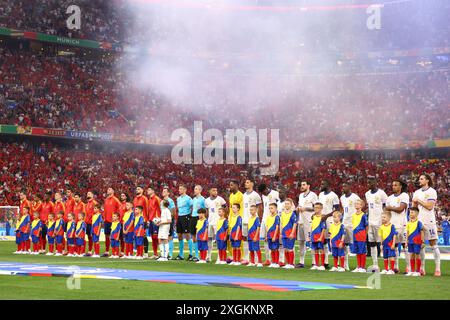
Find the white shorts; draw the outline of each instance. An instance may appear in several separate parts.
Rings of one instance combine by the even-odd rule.
[[[217,232],[216,227],[216,223],[210,223],[212,224],[208,224],[208,237],[213,239],[215,239]]]
[[[395,227],[397,234],[397,243],[406,243],[407,236],[406,229],[406,225],[401,225],[403,226],[395,226]]]
[[[353,243],[353,227],[351,226],[344,226],[345,230],[344,242],[345,244],[349,244]]]
[[[158,232],[158,239],[165,240],[167,240],[169,236],[170,225],[162,225],[164,226],[160,226]]]
[[[242,235],[243,237],[247,237],[248,235],[248,223],[246,223],[244,224],[243,222],[242,227]]]
[[[381,242],[380,238],[379,233],[380,226],[376,225],[369,225],[368,232],[368,241],[371,242]]]
[[[330,237],[329,233],[330,227],[333,222],[333,217],[328,217],[326,221],[326,225],[327,229],[325,231],[325,239],[328,240],[330,239]]]
[[[267,229],[266,231],[265,219],[263,219],[261,223],[260,230],[260,236],[261,238],[265,238],[266,237]]]
[[[299,241],[310,241],[311,229],[311,225],[308,223],[304,223],[303,225],[299,225],[298,228],[298,233],[297,238],[298,236]]]
[[[436,223],[432,223],[433,222],[429,223],[423,224],[424,228],[424,240],[429,240],[427,241],[433,240],[437,240],[438,238],[437,226]]]

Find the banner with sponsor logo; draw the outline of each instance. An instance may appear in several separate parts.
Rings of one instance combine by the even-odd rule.
[[[29,135],[54,137],[83,140],[96,141],[104,141],[126,143],[144,144],[151,145],[172,145],[177,142],[165,141],[161,141],[141,135],[127,135],[99,132],[80,131],[48,128],[10,125],[0,125],[0,133],[7,134]],[[302,143],[294,144],[292,143],[280,146],[281,150],[292,151],[315,151],[338,150],[370,150],[393,149],[408,149],[450,147],[450,138],[445,139],[440,139],[424,141],[417,140],[407,141],[392,141],[384,143],[371,144],[345,143],[324,144],[320,143]]]
[[[113,133],[102,133],[92,132],[80,131],[76,131],[68,130],[70,131],[66,131],[66,137],[77,139],[98,140],[100,140],[111,141],[113,137]]]
[[[23,38],[27,39],[40,41],[60,44],[87,48],[98,49],[110,50],[115,51],[122,51],[122,46],[119,44],[115,44],[107,42],[97,42],[99,41],[81,39],[64,37],[60,36],[52,35],[30,31],[24,31],[6,28],[0,28],[0,35]]]

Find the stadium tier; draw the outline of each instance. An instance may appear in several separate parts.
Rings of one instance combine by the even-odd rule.
[[[0,85],[0,100],[1,124],[7,124],[144,136],[155,143],[169,143],[172,130],[179,128],[191,128],[194,120],[202,120],[205,128],[280,128],[280,142],[283,147],[295,148],[297,144],[316,143],[353,143],[378,148],[382,145],[391,142],[425,141],[450,137],[450,112],[448,96],[449,69],[413,73],[390,73],[386,74],[301,77],[295,86],[269,89],[270,82],[264,83],[271,95],[285,97],[275,105],[260,100],[257,111],[248,102],[248,92],[244,89],[235,91],[232,98],[226,97],[208,103],[199,101],[196,107],[183,108],[182,104],[171,101],[159,93],[136,88],[125,75],[115,70],[115,64],[121,59],[120,55],[105,59],[67,58],[5,47],[0,47],[1,59],[0,71],[3,81]],[[209,113],[206,108],[215,102],[214,114]],[[205,82],[202,89],[212,90]],[[315,90],[319,86],[323,90]]]
[[[0,144],[0,175],[2,183],[0,187],[0,204],[13,205],[18,203],[18,192],[24,188],[31,195],[64,190],[70,186],[84,196],[89,191],[94,191],[101,202],[105,198],[107,187],[112,187],[119,192],[125,192],[133,196],[136,185],[154,186],[159,193],[166,185],[176,194],[178,185],[186,184],[189,190],[193,190],[195,185],[199,184],[206,188],[217,185],[222,195],[229,193],[228,187],[230,180],[235,179],[243,183],[246,177],[254,177],[257,183],[264,182],[274,187],[285,189],[290,198],[297,199],[300,192],[300,183],[304,178],[310,181],[312,190],[318,191],[322,180],[329,180],[332,188],[339,196],[342,192],[342,183],[348,180],[354,180],[352,191],[361,196],[368,190],[367,176],[376,176],[379,181],[379,187],[390,193],[393,179],[399,178],[408,183],[408,190],[411,194],[416,189],[418,176],[423,172],[427,172],[433,177],[439,197],[436,211],[439,216],[450,211],[450,162],[448,153],[441,155],[441,159],[426,159],[419,155],[414,156],[414,152],[404,152],[403,156],[389,160],[374,154],[370,160],[360,154],[331,156],[315,156],[314,153],[307,156],[281,156],[279,173],[273,177],[262,177],[257,167],[249,165],[177,165],[172,162],[169,152],[162,151],[146,152],[142,150],[107,147],[87,151],[80,147],[73,148],[73,144],[59,145],[48,143],[37,143],[27,142],[4,142]]]

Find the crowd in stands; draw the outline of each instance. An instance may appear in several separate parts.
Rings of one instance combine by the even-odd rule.
[[[419,175],[424,172],[429,173],[434,181],[434,187],[438,193],[437,214],[450,213],[450,158],[436,159],[423,159],[419,157],[409,157],[402,160],[386,160],[380,157],[376,160],[368,160],[360,156],[331,156],[327,157],[289,156],[281,156],[279,172],[274,176],[261,176],[258,167],[247,165],[177,165],[172,162],[170,152],[148,152],[130,149],[117,149],[111,146],[106,149],[95,149],[87,150],[80,148],[22,142],[0,142],[0,205],[13,205],[18,203],[17,192],[24,188],[31,194],[62,190],[69,186],[80,193],[84,197],[88,191],[94,191],[100,201],[104,198],[108,187],[112,187],[118,192],[126,192],[133,196],[136,185],[154,186],[158,190],[167,185],[176,194],[178,185],[183,182],[192,191],[196,183],[202,185],[205,191],[210,186],[217,186],[222,196],[228,197],[228,182],[233,179],[243,182],[246,177],[253,177],[257,183],[264,182],[273,187],[285,189],[288,196],[297,199],[300,192],[300,182],[304,179],[311,181],[312,189],[317,192],[322,179],[329,180],[334,191],[340,196],[343,181],[353,180],[352,191],[362,197],[368,189],[367,176],[377,177],[379,187],[385,190],[387,194],[392,193],[390,182],[395,178],[399,178],[408,183],[408,190],[411,194],[418,188],[416,184]]]
[[[271,86],[271,81],[261,82],[261,95],[249,99],[246,87],[222,98],[216,96],[221,89],[219,81],[216,87],[207,82],[198,84],[199,90],[207,97],[210,89],[215,101],[198,101],[194,107],[186,108],[182,103],[173,101],[156,92],[139,89],[122,73],[115,68],[115,63],[120,56],[107,59],[91,60],[78,57],[56,57],[24,51],[12,52],[9,48],[0,48],[0,110],[3,124],[10,124],[145,136],[156,143],[170,143],[171,132],[177,128],[191,128],[194,120],[203,120],[205,128],[216,128],[224,130],[230,128],[280,128],[280,144],[291,149],[298,143],[359,143],[373,146],[392,141],[426,140],[450,137],[450,106],[447,92],[450,81],[449,70],[437,70],[419,73],[340,76],[334,75],[299,78],[295,85],[287,81],[285,86]],[[270,100],[276,96],[277,104]],[[210,112],[211,105],[214,111]]]
[[[342,2],[328,0],[309,2],[296,2],[291,10],[270,10],[271,5],[266,6],[267,10],[256,10],[254,1],[224,2],[214,4],[200,4],[195,1],[172,1],[168,3],[161,1],[117,0],[99,0],[95,1],[83,0],[0,0],[0,26],[75,38],[85,38],[100,41],[129,44],[142,43],[142,39],[163,39],[166,35],[186,32],[183,22],[191,18],[190,25],[198,25],[204,29],[203,23],[208,23],[207,27],[218,43],[237,32],[241,39],[247,34],[244,42],[265,41],[254,34],[257,30],[239,29],[239,21],[250,21],[256,24],[262,19],[268,20],[279,17],[277,24],[287,30],[297,30],[298,43],[286,42],[286,46],[299,49],[348,52],[407,49],[414,49],[424,47],[443,47],[449,45],[449,27],[447,19],[450,8],[448,1],[443,0],[403,1],[382,6],[382,28],[371,33],[366,27],[367,13],[364,7],[334,10],[331,5],[360,4],[367,5],[372,1],[363,0]],[[66,27],[66,19],[70,16],[65,12],[69,5],[78,5],[81,9],[82,25],[80,30],[71,30]],[[232,12],[227,21],[232,28],[220,28],[222,20],[216,18],[217,9],[222,14]],[[299,10],[299,6],[312,7],[309,10]],[[167,23],[170,19],[178,20],[179,24]],[[283,7],[283,1],[271,4]],[[163,12],[164,19],[158,19]],[[322,7],[321,11],[312,8]],[[212,19],[204,19],[209,15]],[[220,27],[215,27],[216,22]]]

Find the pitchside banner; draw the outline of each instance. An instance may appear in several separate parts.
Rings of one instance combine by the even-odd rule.
[[[152,145],[163,144],[167,145],[169,142],[153,140],[141,135],[117,135],[110,133],[104,133],[84,131],[80,131],[35,127],[8,125],[0,125],[0,133],[56,137],[85,140],[95,140],[145,144]],[[365,145],[353,143],[346,143],[324,144],[318,143],[281,145],[281,149],[296,150],[318,151],[323,150],[358,150],[381,149],[428,148],[445,147],[450,147],[450,138],[445,139],[424,141],[394,142],[389,142],[382,144],[367,144]]]

